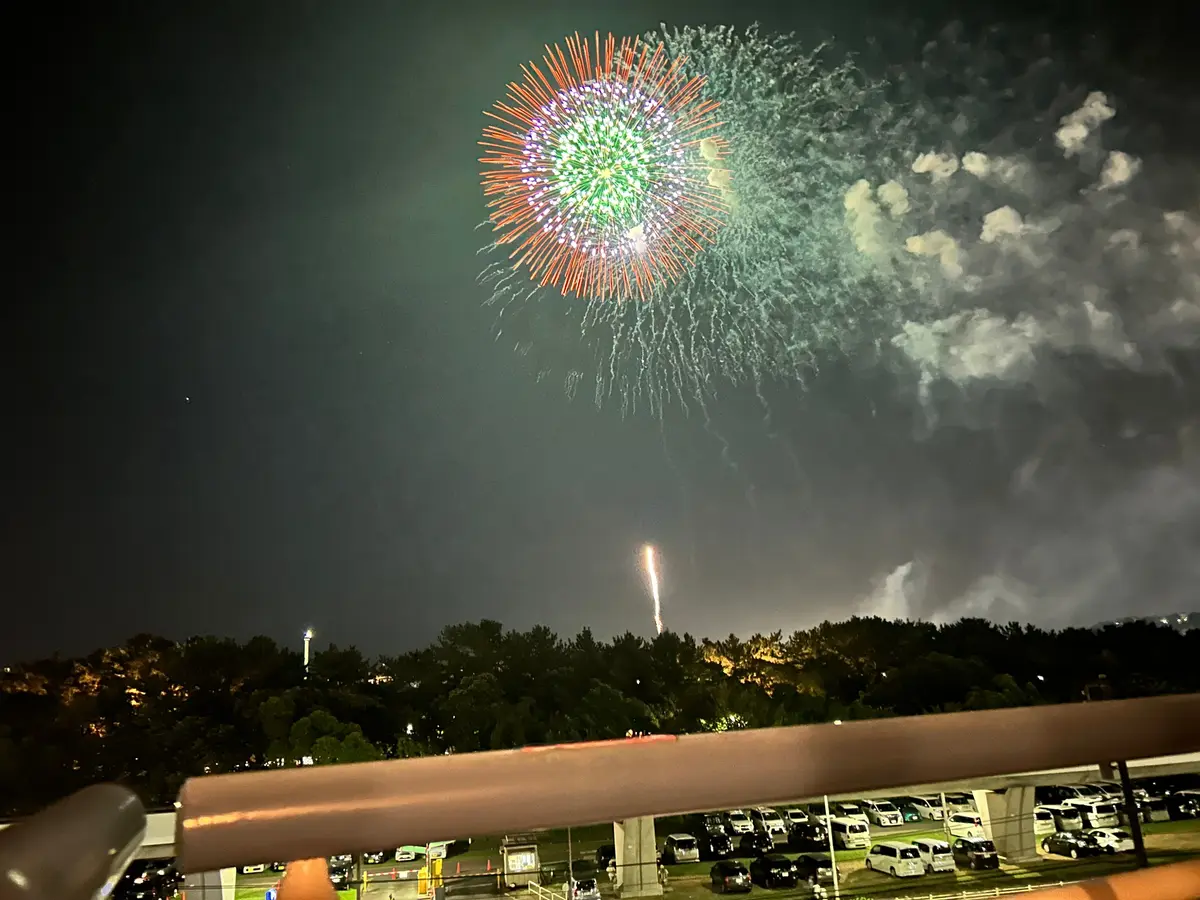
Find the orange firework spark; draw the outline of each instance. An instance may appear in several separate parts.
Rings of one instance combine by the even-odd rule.
[[[588,299],[646,299],[656,285],[678,279],[703,248],[714,241],[727,209],[729,171],[721,166],[727,147],[717,133],[716,102],[703,98],[704,77],[688,77],[681,59],[672,59],[661,44],[654,48],[637,38],[601,38],[597,32],[593,43],[577,35],[546,49],[543,68],[534,63],[522,67],[523,81],[508,85],[508,97],[486,113],[495,122],[484,129],[483,185],[497,244],[510,246],[514,269],[524,266],[533,282]]]

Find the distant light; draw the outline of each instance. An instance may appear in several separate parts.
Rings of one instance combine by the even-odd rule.
[[[414,731],[414,726],[411,722],[406,725],[406,734],[412,735]]]
[[[306,629],[303,635],[304,639],[309,640],[313,638],[314,634],[313,630],[310,628]]]
[[[833,724],[836,725],[840,725],[842,724],[842,720],[838,719],[834,720]]]
[[[1042,681],[1044,682],[1045,680],[1044,676],[1040,674],[1036,676],[1037,680]]]

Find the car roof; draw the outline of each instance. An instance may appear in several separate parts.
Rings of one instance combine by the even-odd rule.
[[[931,846],[937,846],[948,847],[949,845],[947,841],[935,838],[917,838],[913,840],[914,844],[918,843],[927,844]]]
[[[669,840],[695,840],[693,835],[685,833],[673,833],[667,836]]]
[[[981,837],[961,837],[960,840],[973,843],[980,842],[988,842],[991,840],[989,838]]]
[[[883,841],[879,842],[874,846],[885,846],[896,849],[906,849],[911,848],[911,843],[893,840]]]

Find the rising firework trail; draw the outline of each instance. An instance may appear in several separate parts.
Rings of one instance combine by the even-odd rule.
[[[660,587],[658,574],[655,548],[648,543],[644,548],[644,562],[649,580],[650,590],[654,608],[654,617],[657,633],[661,635],[664,630],[664,624],[661,612]]]

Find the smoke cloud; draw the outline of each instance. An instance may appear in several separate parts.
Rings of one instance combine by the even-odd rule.
[[[1073,107],[981,135],[962,115],[948,116],[907,170],[884,174],[885,182],[860,181],[846,195],[846,227],[905,313],[884,341],[903,377],[915,386],[925,423],[917,431],[932,445],[953,441],[953,428],[990,429],[1011,452],[1008,488],[968,513],[962,503],[949,515],[969,546],[913,546],[910,558],[879,578],[857,605],[858,614],[944,622],[967,616],[1030,622],[1047,627],[1090,624],[1144,610],[1147,615],[1195,609],[1200,573],[1200,439],[1200,215],[1195,164],[1134,151],[1138,125],[1124,127],[1121,100],[1094,90],[1076,98]],[[1030,402],[1043,414],[1027,415]]]

